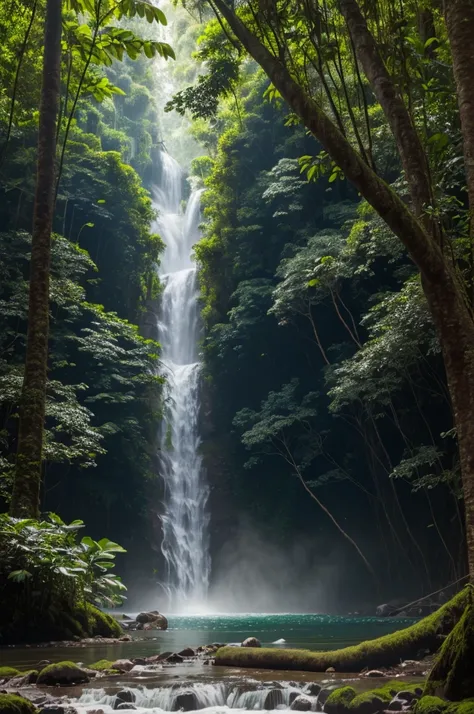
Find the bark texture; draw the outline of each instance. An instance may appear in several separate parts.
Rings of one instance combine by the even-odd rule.
[[[463,139],[463,148],[469,200],[470,212],[471,239],[474,235],[474,94],[474,0],[445,0],[444,9],[447,29],[452,53],[453,69],[457,93]]]
[[[385,65],[376,43],[356,0],[340,0],[340,7],[356,50],[357,56],[375,95],[383,110],[397,144],[416,213],[419,217],[432,202],[428,163],[427,158],[411,117]]]
[[[49,285],[51,236],[54,207],[54,191],[56,168],[56,135],[60,87],[61,0],[47,0],[45,27],[45,42],[39,124],[37,174],[33,220],[29,299],[28,326],[24,379],[21,398],[19,431],[16,470],[10,512],[15,517],[37,517],[39,513],[39,500],[41,477],[47,371],[49,320]]]

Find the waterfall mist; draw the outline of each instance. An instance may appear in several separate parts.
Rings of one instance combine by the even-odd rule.
[[[200,332],[196,267],[192,260],[192,247],[199,237],[200,205],[200,191],[194,191],[189,198],[185,213],[181,208],[183,175],[180,165],[166,152],[160,152],[161,182],[154,192],[154,204],[159,213],[156,226],[166,246],[159,274],[163,287],[158,325],[158,333],[162,348],[161,361],[167,381],[166,387],[164,417],[160,441],[160,469],[164,484],[163,510],[161,515],[162,531],[161,549],[166,567],[166,572],[160,583],[168,597],[167,610],[181,611],[202,604],[206,599],[209,581],[210,563],[208,541],[208,516],[207,511],[208,489],[203,477],[202,461],[199,452],[199,396],[200,366],[197,347]]]
[[[342,563],[340,553],[335,553],[332,544],[298,538],[298,542],[283,544],[273,542],[253,525],[243,521],[239,526],[237,535],[224,544],[213,561],[213,582],[209,597],[209,611],[221,612],[330,612],[335,610],[335,596],[338,590]]]

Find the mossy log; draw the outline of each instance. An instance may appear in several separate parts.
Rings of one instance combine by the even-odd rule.
[[[465,700],[474,697],[474,615],[473,594],[472,587],[467,587],[469,601],[462,616],[442,645],[439,655],[430,673],[425,690],[425,694],[442,696],[449,700],[456,701]]]
[[[469,593],[465,589],[434,613],[407,628],[379,638],[363,642],[358,645],[332,651],[317,652],[292,649],[224,647],[218,650],[215,656],[215,665],[220,666],[228,666],[323,672],[332,667],[338,672],[358,672],[366,668],[390,667],[406,659],[415,659],[420,651],[438,652],[444,637],[449,634],[462,616],[469,601]]]

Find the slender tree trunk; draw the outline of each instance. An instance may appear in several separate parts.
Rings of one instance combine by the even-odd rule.
[[[52,224],[54,209],[54,193],[56,169],[56,134],[60,88],[61,0],[47,0],[46,13],[43,70],[39,124],[37,174],[33,220],[30,277],[28,328],[24,380],[22,389],[16,470],[10,512],[15,517],[37,517],[39,513],[39,500],[41,477],[48,353],[49,311],[49,280]]]

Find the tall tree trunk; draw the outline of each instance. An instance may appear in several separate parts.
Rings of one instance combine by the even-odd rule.
[[[474,90],[474,44],[473,40],[474,26],[474,0],[445,0],[445,12],[446,24],[451,47],[454,73],[462,131],[464,156],[470,211],[470,228],[471,240],[474,240]]]
[[[387,184],[371,170],[325,113],[292,77],[287,67],[265,47],[259,39],[236,15],[223,0],[209,0],[210,4],[225,18],[235,35],[249,53],[262,67],[284,99],[363,196],[373,207],[406,248],[420,271],[424,289],[437,329],[443,352],[459,445],[465,507],[469,570],[474,582],[474,322],[462,285],[450,261],[424,224],[413,213]],[[468,123],[464,122],[463,131],[470,134],[465,139],[467,160],[473,160],[466,170],[471,171],[474,184],[474,111]],[[465,28],[461,5],[474,14],[474,0],[449,0],[448,5],[461,10],[449,19],[460,23],[464,34]],[[467,66],[463,60],[458,62],[463,68],[463,77],[467,75]],[[472,121],[472,137],[470,131]]]
[[[51,236],[54,208],[54,192],[56,168],[56,134],[60,89],[61,0],[47,0],[45,26],[44,58],[39,123],[37,173],[33,221],[30,273],[28,328],[24,380],[22,389],[16,470],[10,512],[15,517],[37,517],[39,513],[39,499],[41,478],[47,371],[49,320],[49,285]]]
[[[356,50],[357,56],[375,95],[383,110],[396,142],[416,212],[420,217],[432,201],[428,163],[427,158],[409,112],[392,79],[385,65],[374,38],[369,29],[356,0],[340,0],[340,7]]]

